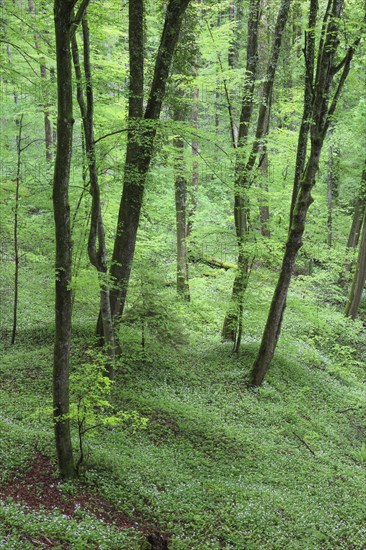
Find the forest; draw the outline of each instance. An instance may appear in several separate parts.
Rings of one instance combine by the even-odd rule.
[[[32,549],[228,549],[361,550],[366,548],[366,152],[366,3],[359,0],[0,0],[0,549]]]

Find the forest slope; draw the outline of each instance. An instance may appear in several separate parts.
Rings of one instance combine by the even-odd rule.
[[[218,340],[230,273],[198,266],[192,271],[192,304],[176,306],[185,314],[185,324],[174,320],[172,311],[159,335],[152,324],[146,326],[145,349],[141,350],[139,322],[124,326],[124,356],[113,389],[112,403],[115,410],[134,411],[148,420],[145,427],[113,427],[91,431],[87,440],[87,469],[82,485],[69,483],[59,487],[66,501],[78,503],[71,520],[56,500],[54,510],[46,501],[44,510],[28,508],[21,491],[6,499],[8,483],[16,484],[34,458],[34,451],[54,461],[51,409],[52,324],[32,328],[32,319],[28,319],[16,346],[3,345],[1,367],[1,482],[0,537],[2,548],[139,548],[149,532],[158,530],[173,549],[236,548],[355,548],[365,548],[365,413],[364,330],[361,324],[347,321],[332,303],[319,303],[316,290],[323,273],[295,279],[289,302],[285,333],[266,383],[258,390],[249,390],[244,383],[257,347],[257,340],[266,312],[274,274],[264,269],[254,271],[248,295],[246,337],[240,356],[232,355],[230,347]],[[74,334],[74,367],[82,361],[92,333],[90,322],[80,318]],[[98,496],[101,510],[106,505],[124,515],[126,521],[120,530],[115,516],[97,518],[95,508],[87,506],[90,493]],[[173,299],[173,288],[162,290],[161,301]],[[301,308],[304,292],[307,296],[306,307]]]

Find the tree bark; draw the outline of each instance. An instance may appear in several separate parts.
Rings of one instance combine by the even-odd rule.
[[[193,226],[194,218],[197,208],[197,201],[199,185],[199,164],[198,160],[199,152],[199,142],[193,139],[192,144],[192,154],[193,158],[192,171],[192,184],[191,188],[190,199],[191,205],[187,222],[187,236],[188,238],[191,234]],[[192,94],[193,105],[192,108],[192,124],[195,129],[198,129],[198,115],[199,89],[195,88]]]
[[[366,205],[366,160],[364,166],[364,167],[361,179],[360,191],[356,202],[355,207],[352,223],[347,243],[347,248],[356,248],[358,243],[360,233],[364,214]]]
[[[60,473],[62,478],[69,478],[74,476],[75,472],[70,430],[69,409],[69,372],[71,333],[71,316],[72,312],[71,293],[71,280],[72,248],[70,224],[70,211],[68,194],[72,149],[73,121],[72,104],[72,73],[70,43],[71,33],[72,8],[70,2],[63,0],[55,0],[54,7],[56,44],[58,107],[57,124],[57,146],[54,173],[53,188],[53,202],[56,238],[56,277],[55,288],[56,292],[55,311],[55,336],[53,386],[53,392],[54,420],[57,456]]]
[[[355,45],[350,47],[341,64],[334,64],[336,54],[339,43],[338,32],[338,23],[343,5],[342,0],[329,0],[324,17],[317,58],[315,79],[312,73],[312,69],[315,65],[314,31],[311,31],[310,48],[305,48],[307,79],[305,83],[305,110],[309,94],[312,99],[310,139],[311,145],[309,158],[302,176],[295,174],[293,195],[296,199],[291,214],[289,233],[281,270],[272,301],[259,350],[251,370],[250,381],[251,385],[260,386],[270,366],[276,347],[280,333],[292,272],[298,251],[301,246],[306,220],[307,212],[312,202],[311,192],[314,185],[323,143],[327,132],[345,81],[348,75]],[[302,161],[305,146],[304,136],[300,136],[298,145],[297,168]],[[317,0],[311,0],[309,21],[316,21],[317,7]],[[334,77],[340,69],[342,72],[332,98],[330,97]],[[300,132],[308,132],[308,125],[301,124]],[[315,25],[309,25],[309,29],[314,29]]]
[[[329,148],[328,157],[328,166],[327,189],[327,210],[328,208],[327,225],[328,232],[327,239],[327,244],[331,249],[333,242],[333,189],[334,177],[333,154],[333,147],[332,144]]]
[[[19,283],[19,275],[20,259],[18,238],[19,214],[19,196],[21,177],[21,157],[22,149],[21,145],[22,139],[23,119],[23,115],[20,115],[17,141],[17,171],[15,183],[16,183],[15,201],[14,208],[14,263],[15,261],[14,270],[14,290],[13,313],[13,324],[12,329],[11,344],[14,345],[15,343],[17,329],[18,309]]]
[[[222,338],[225,340],[235,342],[238,329],[238,325],[240,313],[240,296],[245,285],[245,275],[248,269],[248,264],[242,250],[243,238],[248,231],[247,222],[247,214],[244,203],[245,198],[242,192],[240,178],[243,167],[238,161],[244,153],[244,149],[247,143],[249,128],[253,111],[253,98],[258,60],[258,34],[260,15],[260,0],[251,0],[248,21],[247,56],[245,77],[241,109],[238,139],[237,147],[238,151],[236,164],[236,176],[234,196],[234,216],[238,249],[238,270],[235,276],[229,309],[224,320],[222,332]],[[236,143],[233,141],[233,147],[236,148]]]
[[[297,204],[298,206],[294,215],[292,225],[290,230],[279,278],[272,301],[259,352],[252,368],[250,383],[256,386],[261,384],[271,362],[279,337],[284,312],[286,304],[287,294],[298,250],[302,245],[302,238],[305,227],[306,215],[308,209],[312,201],[311,194],[311,190],[314,184],[319,162],[321,148],[314,146],[312,150],[301,186],[301,190]]]

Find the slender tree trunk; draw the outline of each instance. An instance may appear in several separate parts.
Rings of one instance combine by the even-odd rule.
[[[270,237],[269,222],[270,215],[268,198],[269,194],[268,180],[269,172],[269,163],[267,145],[266,139],[263,139],[259,148],[259,187],[263,192],[263,196],[261,193],[259,200],[259,218],[261,235],[265,237]],[[262,0],[261,7],[263,15],[261,19],[259,45],[259,65],[263,65],[266,67],[270,50],[270,37],[268,33],[269,22],[265,14],[268,12],[268,5],[267,0]],[[266,118],[264,133],[264,138],[267,137],[269,130],[271,105],[269,105]]]
[[[332,144],[329,148],[328,157],[328,166],[327,189],[327,210],[328,208],[327,225],[328,232],[327,239],[327,243],[329,247],[332,247],[333,241],[333,189],[334,177],[333,154],[333,148]]]
[[[70,430],[69,411],[69,372],[71,333],[71,319],[72,315],[71,288],[72,244],[70,226],[70,212],[68,192],[69,184],[72,149],[73,119],[72,106],[72,73],[70,43],[72,9],[70,3],[66,0],[54,0],[55,18],[58,104],[57,129],[57,146],[53,185],[53,201],[56,237],[56,270],[55,335],[53,389],[54,420],[57,456],[60,473],[62,478],[69,478],[74,476],[75,472]]]
[[[356,202],[355,207],[351,228],[347,243],[347,248],[356,248],[358,243],[360,233],[364,214],[366,205],[366,160],[364,166],[364,167],[361,179],[360,191]]]
[[[366,210],[365,210],[362,222],[362,229],[360,237],[360,243],[356,267],[350,292],[345,310],[345,315],[354,319],[356,318],[359,308],[366,279]]]
[[[174,139],[174,144],[175,192],[176,231],[177,245],[177,289],[178,295],[186,301],[190,300],[188,276],[188,264],[186,240],[187,236],[187,183],[184,172],[184,142],[181,136],[177,135]],[[181,122],[185,120],[185,108],[182,104],[184,95],[184,91],[178,90],[177,99],[177,103],[174,109],[174,121]]]
[[[72,52],[77,84],[77,98],[83,122],[83,130],[85,138],[85,147],[92,199],[90,226],[88,244],[88,253],[91,264],[97,269],[100,288],[100,309],[104,341],[109,359],[106,366],[109,377],[113,379],[116,353],[116,341],[110,305],[110,292],[107,271],[107,254],[103,221],[102,217],[100,195],[94,137],[94,101],[91,71],[89,29],[87,20],[85,15],[82,22],[83,36],[83,49],[84,71],[86,84],[85,101],[77,42],[75,34],[72,38]]]
[[[260,153],[261,159],[260,163],[261,179],[260,186],[265,196],[260,198],[259,212],[260,220],[260,227],[261,235],[268,238],[271,236],[269,226],[270,212],[269,208],[268,199],[269,190],[268,186],[269,166],[268,153],[266,144],[263,144],[260,149]]]
[[[19,121],[17,141],[17,171],[15,183],[16,183],[15,201],[14,208],[14,286],[13,316],[12,336],[11,337],[11,344],[14,345],[15,343],[17,329],[18,307],[19,283],[19,275],[20,259],[18,237],[19,213],[19,195],[21,179],[21,157],[22,149],[21,145],[22,139],[23,115],[21,115]]]
[[[222,338],[235,343],[240,315],[240,298],[246,285],[246,277],[249,265],[243,250],[243,240],[248,231],[247,211],[244,205],[245,197],[242,192],[240,179],[243,168],[241,158],[248,139],[250,121],[251,121],[253,109],[253,98],[258,60],[258,34],[260,15],[260,0],[251,0],[248,22],[247,55],[245,78],[241,110],[238,141],[237,146],[235,140],[232,143],[234,149],[238,148],[236,168],[236,178],[234,194],[234,216],[238,249],[238,269],[234,280],[232,294],[229,309],[224,320],[222,332]]]
[[[199,142],[194,139],[192,142],[192,154],[193,158],[192,171],[192,183],[190,197],[191,206],[190,209],[187,224],[187,238],[191,235],[194,219],[195,214],[197,209],[197,200],[199,184],[199,164],[198,160],[199,152]],[[193,104],[192,109],[192,123],[194,128],[198,130],[198,112],[199,90],[198,88],[195,88],[192,95]]]
[[[305,84],[305,109],[310,94],[312,107],[310,114],[312,122],[310,135],[311,139],[311,150],[303,175],[299,177],[295,171],[294,188],[294,207],[291,211],[290,228],[281,270],[272,301],[259,350],[251,370],[250,379],[251,384],[258,386],[262,383],[271,363],[279,337],[292,273],[298,250],[302,245],[302,240],[305,227],[307,212],[312,201],[311,192],[314,185],[322,147],[346,79],[349,73],[350,65],[358,40],[349,49],[343,60],[338,65],[334,64],[339,41],[338,36],[338,23],[343,5],[342,0],[329,0],[324,17],[318,52],[315,79],[313,74],[314,62],[314,30],[309,31],[308,37],[310,41],[305,49],[307,80]],[[311,0],[309,20],[309,29],[314,29],[318,7],[317,0]],[[304,152],[304,136],[300,136],[299,140],[296,170],[302,161]],[[341,70],[341,74],[332,97],[331,92],[334,77]],[[299,132],[308,132],[308,125],[302,124]]]
[[[234,215],[239,254],[238,255],[238,269],[235,277],[230,307],[224,321],[222,335],[224,339],[234,341],[234,350],[239,351],[242,329],[243,300],[249,278],[249,268],[251,260],[245,250],[245,245],[249,235],[249,208],[248,189],[251,183],[250,176],[254,168],[260,147],[267,130],[267,119],[271,104],[274,81],[281,47],[282,37],[288,16],[291,0],[282,0],[277,18],[272,49],[268,64],[259,107],[255,138],[247,162],[243,162],[243,151],[247,142],[249,126],[253,109],[253,93],[257,68],[259,11],[260,1],[251,0],[248,30],[247,62],[246,75],[240,120],[237,152],[234,209]]]
[[[53,148],[53,134],[50,116],[49,108],[47,104],[47,100],[43,97],[44,101],[43,105],[44,121],[45,142],[46,148],[46,161],[52,161],[53,156],[52,152]],[[41,83],[46,82],[47,76],[47,68],[41,61],[40,65],[40,69]],[[36,15],[36,8],[34,0],[28,0],[29,11],[32,15]],[[39,39],[38,35],[37,33],[34,34],[35,48],[40,55]]]
[[[349,235],[347,242],[347,248],[356,248],[358,244],[362,223],[364,213],[365,209],[365,202],[358,198],[356,202]]]
[[[128,140],[124,176],[124,182],[110,273],[116,288],[111,292],[111,305],[113,318],[120,319],[124,309],[134,253],[146,180],[154,150],[155,137],[168,77],[184,14],[190,0],[170,0],[167,5],[165,21],[160,44],[156,60],[153,80],[144,116],[143,124],[139,119],[141,113],[143,84],[143,44],[142,19],[138,17],[130,21],[130,72],[131,87],[135,82],[137,95],[132,96],[134,90],[130,89],[129,124]],[[134,0],[130,0],[130,14],[132,8],[141,3]],[[136,104],[132,105],[132,97],[136,98]]]
[[[56,274],[55,289],[55,335],[53,381],[53,412],[57,458],[61,477],[68,478],[75,476],[75,471],[70,431],[69,408],[69,375],[72,317],[72,293],[71,289],[72,269],[72,247],[69,198],[69,186],[72,151],[73,127],[72,65],[71,52],[71,38],[87,7],[88,0],[83,0],[78,8],[75,17],[73,13],[73,6],[76,2],[71,3],[67,0],[54,0],[54,11],[56,46],[58,110],[57,114],[57,143],[53,182],[53,205],[55,225],[55,241],[56,247],[55,270]]]
[[[299,207],[294,216],[287,243],[280,274],[271,305],[260,348],[251,372],[251,384],[258,386],[261,384],[271,362],[277,343],[279,336],[284,312],[286,304],[287,294],[298,250],[302,245],[302,238],[305,227],[306,215],[309,207],[312,201],[311,194],[311,190],[314,184],[319,162],[321,147],[313,147],[303,180],[299,197],[298,202]]]

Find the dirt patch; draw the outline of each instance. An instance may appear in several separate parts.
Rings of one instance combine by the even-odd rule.
[[[48,511],[56,510],[70,518],[77,517],[80,510],[95,516],[99,520],[114,526],[118,530],[130,528],[135,529],[145,536],[145,548],[168,548],[168,537],[161,535],[158,529],[154,526],[148,525],[140,518],[136,517],[132,519],[98,494],[91,493],[86,486],[81,483],[77,486],[76,495],[71,495],[62,491],[62,481],[55,477],[53,468],[49,459],[39,452],[35,452],[34,459],[27,471],[15,474],[10,481],[0,487],[0,499],[4,500],[9,497],[32,510],[46,509]],[[30,541],[40,543],[39,547],[50,548],[57,546],[59,542],[43,537],[37,537],[37,541]]]

